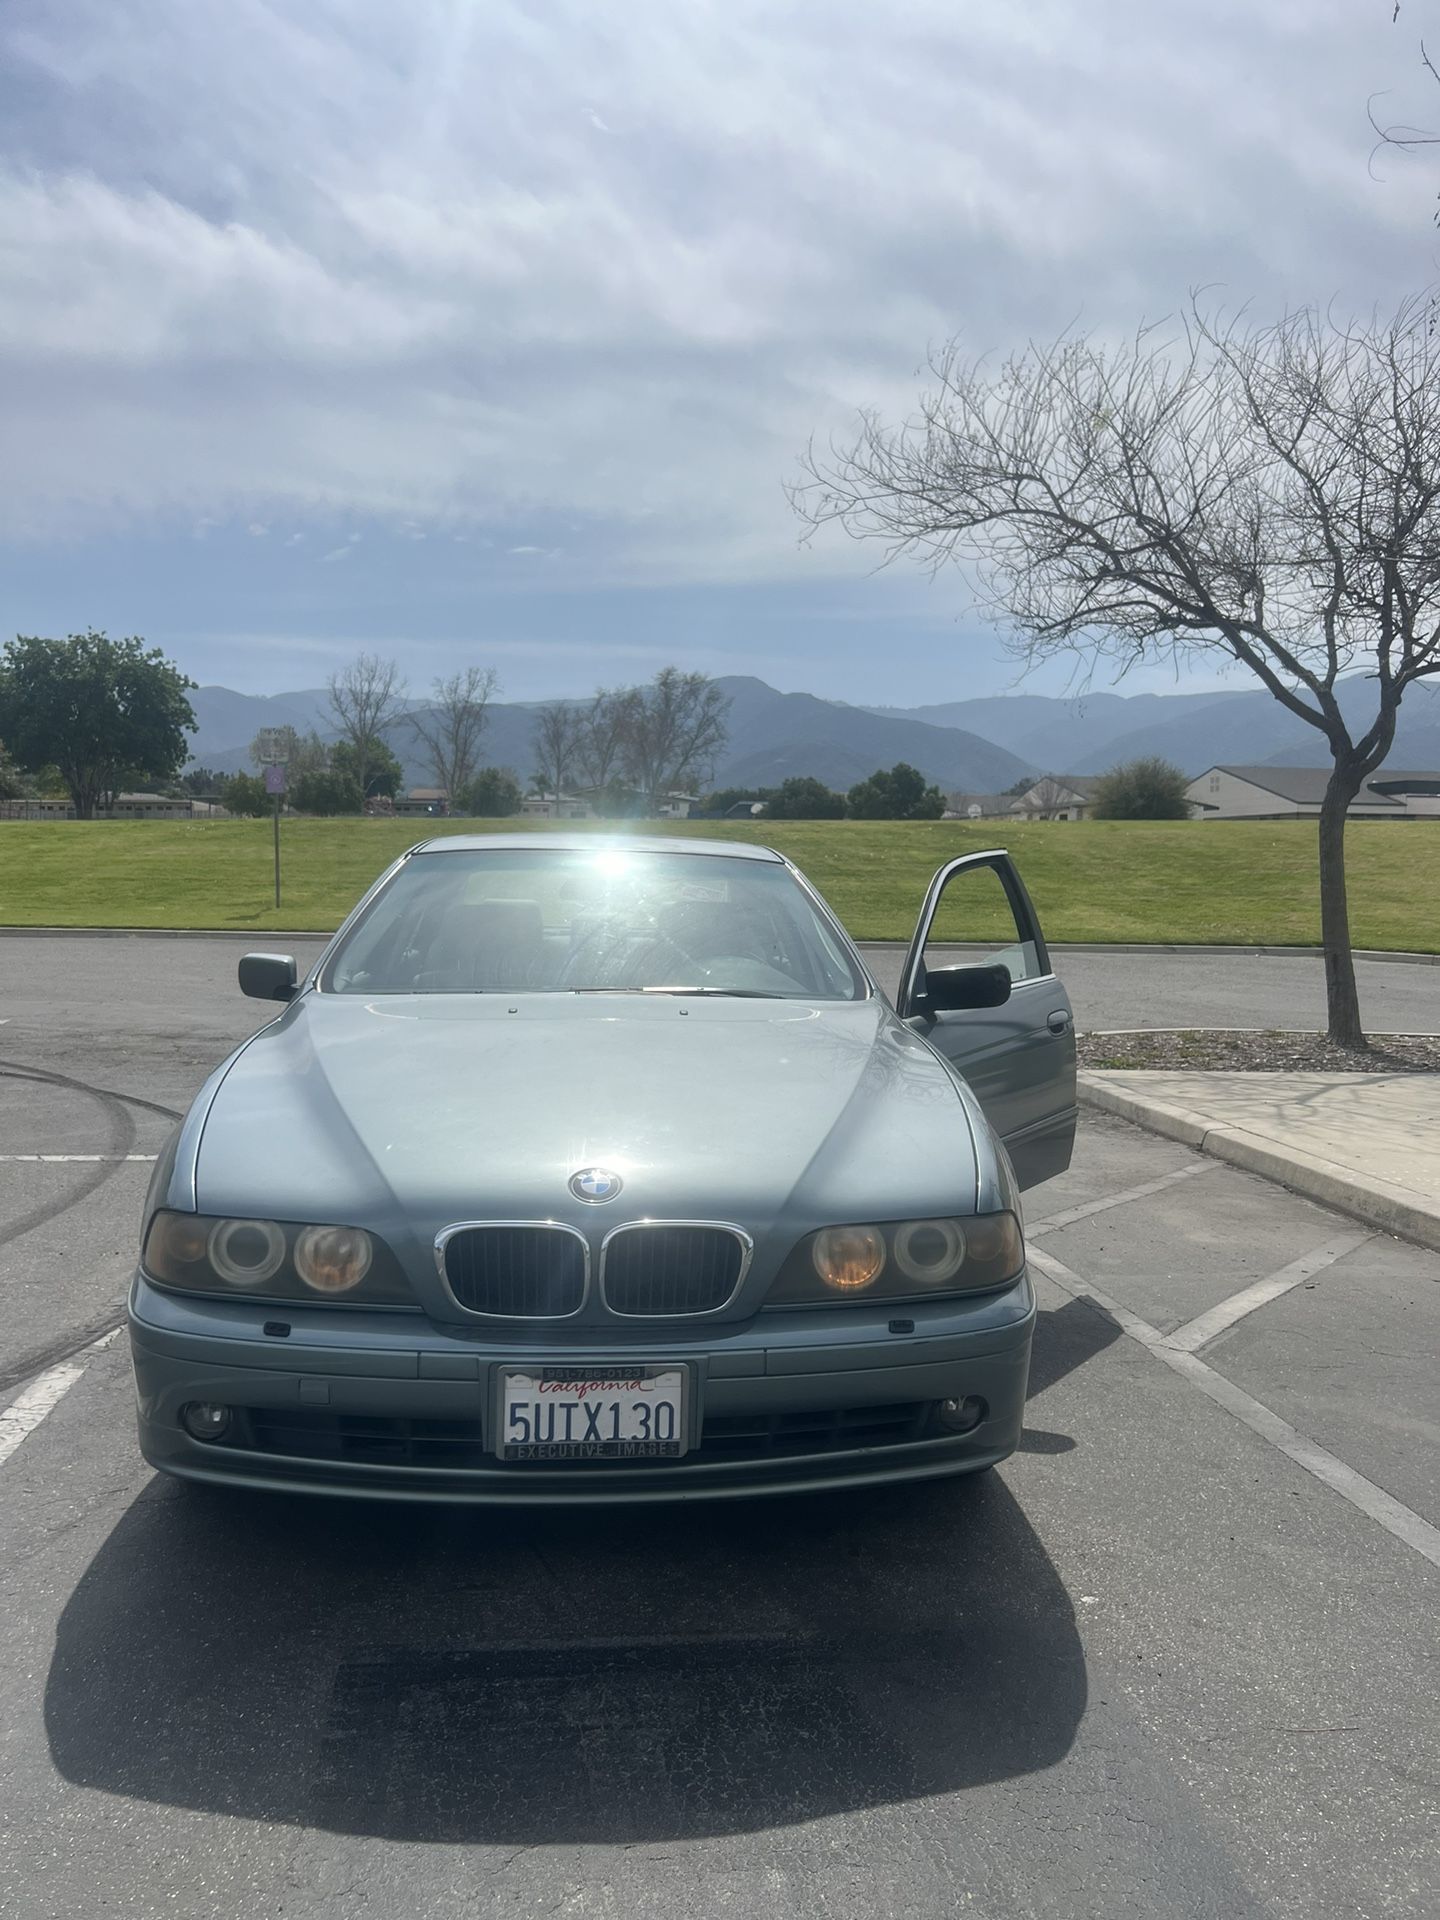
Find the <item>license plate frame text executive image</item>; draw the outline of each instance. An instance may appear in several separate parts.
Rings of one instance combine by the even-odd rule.
[[[610,1366],[505,1366],[498,1369],[493,1450],[500,1462],[513,1463],[680,1459],[691,1446],[692,1368],[681,1361]]]

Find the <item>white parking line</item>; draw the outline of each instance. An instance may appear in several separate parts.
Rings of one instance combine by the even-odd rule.
[[[1198,1158],[1196,1162],[1153,1180],[1102,1198],[1026,1224],[1026,1236],[1055,1230],[1124,1204],[1153,1195],[1213,1169],[1219,1163]]]
[[[1178,1350],[1154,1327],[1100,1291],[1067,1266],[1039,1248],[1030,1249],[1030,1258],[1064,1293],[1092,1303],[1113,1319],[1123,1331],[1276,1449],[1435,1566],[1440,1568],[1440,1530],[1290,1425],[1279,1416],[1219,1374],[1192,1353]]]
[[[1193,1353],[1241,1319],[1319,1273],[1376,1236],[1371,1230],[1363,1229],[1339,1235],[1272,1274],[1233,1295],[1163,1338],[1166,1345],[1178,1351]]]
[[[73,1154],[51,1153],[0,1153],[0,1164],[61,1164],[82,1163],[86,1164],[109,1163],[154,1163],[160,1157],[156,1154]]]
[[[5,1462],[43,1421],[85,1371],[91,1359],[118,1336],[118,1328],[104,1335],[81,1353],[52,1367],[30,1383],[16,1399],[0,1413],[0,1465]]]

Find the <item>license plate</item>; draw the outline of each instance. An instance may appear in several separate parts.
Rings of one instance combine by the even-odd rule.
[[[506,1462],[679,1458],[688,1448],[687,1402],[688,1368],[639,1366],[610,1369],[503,1369],[495,1453]]]

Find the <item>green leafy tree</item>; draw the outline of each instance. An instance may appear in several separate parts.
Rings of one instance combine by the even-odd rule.
[[[373,736],[360,748],[348,740],[337,743],[330,751],[329,768],[332,773],[352,782],[365,798],[383,795],[393,798],[402,786],[404,775],[402,763],[383,739]]]
[[[509,768],[484,768],[472,779],[460,796],[460,810],[467,814],[483,818],[503,818],[518,813],[524,795],[519,782]]]
[[[63,639],[19,636],[6,645],[0,671],[0,732],[20,768],[34,773],[51,764],[60,772],[80,819],[90,819],[120,791],[143,782],[168,783],[177,777],[186,757],[186,735],[197,725],[186,693],[196,685],[156,649],[147,649],[141,637],[110,640],[105,633],[92,630]]]
[[[230,813],[243,817],[260,817],[268,814],[272,807],[272,798],[266,793],[263,781],[257,776],[241,772],[230,776],[223,781],[220,792],[221,802]]]
[[[845,816],[847,804],[846,796],[831,789],[818,779],[808,776],[787,778],[766,805],[766,817],[777,819],[839,819]]]
[[[749,803],[768,803],[776,797],[779,789],[773,788],[730,787],[714,791],[704,798],[704,812],[724,814],[733,806]]]
[[[329,770],[307,772],[289,786],[288,797],[291,805],[299,812],[324,816],[360,814],[363,804],[360,787],[353,775],[333,767]]]
[[[923,774],[907,763],[902,762],[887,770],[879,770],[850,789],[846,802],[849,817],[859,819],[917,820],[940,818],[944,810],[944,797],[937,786],[926,784]]]
[[[190,798],[218,797],[224,783],[224,776],[207,767],[197,766],[189,769],[183,774],[179,783],[180,790]]]
[[[25,797],[25,782],[4,745],[0,741],[0,800],[10,800]]]
[[[1155,819],[1164,821],[1190,818],[1186,776],[1180,768],[1156,755],[1122,763],[1108,770],[1097,783],[1093,798],[1093,816],[1098,819],[1125,820]]]

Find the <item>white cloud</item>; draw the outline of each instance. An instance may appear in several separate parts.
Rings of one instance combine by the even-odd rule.
[[[1102,327],[1162,311],[1201,281],[1270,303],[1334,293],[1365,304],[1429,273],[1429,174],[1397,165],[1383,184],[1367,173],[1366,95],[1407,79],[1414,49],[1351,0],[1175,0],[970,0],[830,1],[732,0],[722,9],[644,0],[610,11],[585,3],[354,0],[343,9],[282,0],[75,0],[63,10],[18,0],[0,31],[0,57],[22,78],[26,104],[0,138],[0,372],[9,394],[0,533],[47,535],[100,525],[377,517],[410,534],[515,526],[537,536],[579,519],[597,578],[740,579],[869,563],[838,546],[800,557],[780,486],[804,443],[865,402],[904,409],[927,345],[959,327],[985,348],[1084,317]]]

